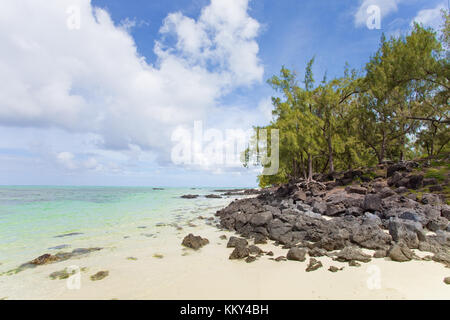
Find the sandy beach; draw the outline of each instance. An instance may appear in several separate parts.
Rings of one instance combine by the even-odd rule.
[[[327,257],[317,258],[323,263],[323,267],[313,272],[305,272],[309,258],[304,262],[290,261],[276,262],[265,256],[250,264],[240,261],[232,261],[227,258],[233,249],[226,248],[227,240],[220,239],[221,234],[230,237],[233,233],[220,230],[213,226],[207,225],[204,220],[198,219],[195,227],[187,227],[178,231],[169,226],[161,228],[157,237],[150,240],[133,240],[133,236],[114,247],[107,247],[101,251],[92,253],[87,256],[25,270],[15,275],[0,277],[0,299],[202,299],[206,300],[211,299],[450,299],[450,287],[442,281],[450,274],[450,270],[443,265],[432,261],[412,261],[404,263],[394,262],[388,258],[376,259],[359,267],[351,267],[346,263],[336,262]],[[49,279],[50,273],[75,265],[80,268],[80,289],[67,288],[74,280],[73,276],[68,279]],[[191,232],[209,239],[210,243],[197,251],[182,247],[181,242],[184,236]],[[270,243],[258,246],[265,251],[274,251],[274,257],[286,255],[287,250]],[[91,281],[90,276],[101,270],[109,271],[109,275],[101,281]],[[327,270],[332,265],[345,268],[335,274]],[[423,252],[416,251],[417,255],[424,256]]]

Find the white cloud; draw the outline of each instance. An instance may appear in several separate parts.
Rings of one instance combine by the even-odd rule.
[[[196,20],[177,13],[169,14],[161,28],[162,39],[154,45],[158,60],[152,65],[137,53],[136,45],[128,30],[134,24],[129,21],[116,26],[106,11],[93,7],[89,0],[26,0],[0,2],[0,83],[0,125],[14,127],[57,128],[72,132],[95,134],[106,149],[129,149],[131,144],[140,148],[166,152],[170,146],[170,136],[173,128],[181,124],[192,124],[194,120],[207,118],[210,111],[218,108],[217,100],[238,86],[247,86],[262,80],[263,68],[258,57],[259,48],[255,39],[258,34],[259,23],[248,15],[248,0],[214,0],[202,10],[200,17]],[[80,28],[72,30],[67,27],[67,7],[79,6],[80,12]],[[58,153],[58,160],[68,168],[74,168],[81,165],[70,152]],[[174,36],[177,44],[171,47],[166,40]],[[91,160],[86,167],[97,168]]]
[[[360,0],[360,4],[354,16],[356,26],[365,26],[368,19],[370,15],[366,12],[368,8],[373,5],[380,7],[381,18],[383,18],[391,13],[398,11],[398,4],[406,0]]]
[[[77,168],[77,166],[74,161],[74,156],[72,153],[68,152],[61,152],[56,155],[56,158],[59,163],[66,168],[70,170],[73,170]]]
[[[443,23],[444,22],[442,16],[441,10],[446,9],[448,8],[446,4],[443,2],[435,7],[435,8],[430,9],[426,9],[419,11],[417,15],[413,20],[413,22],[416,22],[426,27],[431,27],[436,30],[440,30]]]

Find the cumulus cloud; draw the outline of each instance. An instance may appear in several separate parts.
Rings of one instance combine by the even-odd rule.
[[[443,2],[435,7],[435,8],[420,10],[417,15],[413,20],[413,22],[416,22],[426,27],[431,27],[436,30],[439,30],[443,24],[442,11],[448,9],[447,5]]]
[[[406,0],[360,0],[360,4],[357,10],[354,15],[355,25],[359,27],[361,26],[365,26],[366,22],[370,15],[367,11],[368,8],[373,5],[380,7],[381,18],[382,18],[398,10],[398,5]]]
[[[155,43],[155,53],[158,59],[152,64],[138,54],[134,40],[128,31],[134,25],[130,20],[116,26],[105,10],[93,7],[89,0],[24,0],[0,2],[0,83],[0,126],[43,128],[58,128],[71,132],[95,134],[102,148],[114,150],[128,150],[133,145],[145,150],[152,150],[167,154],[171,133],[177,125],[192,124],[194,120],[207,118],[210,111],[219,108],[217,101],[238,86],[248,86],[261,81],[263,76],[263,68],[258,57],[259,48],[256,39],[259,29],[259,23],[248,15],[248,0],[214,0],[202,10],[200,16],[195,19],[176,13],[169,14],[160,29],[161,39]],[[75,162],[73,153],[65,151],[57,155],[59,162],[72,170],[82,164]],[[73,18],[79,11],[79,27],[70,28]],[[99,165],[92,160],[85,163],[85,167],[95,168]]]

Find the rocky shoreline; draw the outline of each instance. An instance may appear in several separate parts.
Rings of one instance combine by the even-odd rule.
[[[231,239],[227,246],[235,248],[229,259],[247,259],[247,262],[253,262],[264,254],[253,245],[249,247],[247,239],[253,239],[255,244],[271,240],[288,251],[285,257],[277,257],[275,261],[292,260],[304,261],[306,253],[310,256],[310,269],[320,268],[320,262],[313,258],[327,256],[341,262],[345,261],[354,266],[371,261],[372,258],[382,258],[389,257],[392,261],[403,262],[413,260],[432,260],[450,267],[450,206],[446,204],[445,195],[437,193],[448,184],[448,172],[443,183],[439,185],[436,179],[426,178],[420,170],[420,165],[415,162],[392,163],[365,170],[351,170],[333,175],[315,175],[315,181],[308,183],[302,180],[272,188],[260,190],[258,197],[235,200],[224,209],[217,211],[216,215],[219,219],[218,227],[235,232],[241,236],[241,240]],[[422,258],[418,257],[412,249],[416,249],[430,254]],[[422,190],[425,185],[430,192],[417,195],[414,190]],[[361,249],[375,250],[373,256],[365,254]]]

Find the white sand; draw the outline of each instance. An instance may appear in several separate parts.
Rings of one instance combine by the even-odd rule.
[[[304,262],[275,262],[264,256],[249,265],[243,261],[231,261],[227,258],[233,249],[226,248],[226,240],[219,240],[221,234],[232,235],[200,222],[198,227],[190,228],[175,232],[173,228],[163,228],[157,239],[136,239],[116,248],[108,248],[88,256],[26,270],[16,275],[0,277],[0,298],[15,299],[450,299],[450,286],[443,282],[444,277],[450,276],[450,270],[442,265],[434,262],[414,261],[403,263],[392,262],[387,259],[373,259],[371,263],[364,264],[360,267],[350,267],[346,264],[333,261],[329,258],[318,258],[325,266],[313,272],[305,272],[309,258]],[[72,265],[87,267],[86,271],[81,272],[81,289],[67,289],[67,282],[73,282],[73,278],[66,280],[50,280],[49,274]],[[183,249],[181,245],[182,237],[190,232],[210,239],[210,244],[198,251]],[[288,251],[269,244],[259,246],[265,250],[271,250],[275,253],[274,257],[285,255]],[[100,281],[91,281],[90,276],[100,270],[109,270],[109,276]],[[344,270],[334,273],[327,270],[330,265],[345,266]],[[154,253],[164,254],[163,259],[153,258]],[[136,257],[136,261],[126,259],[131,256]]]

